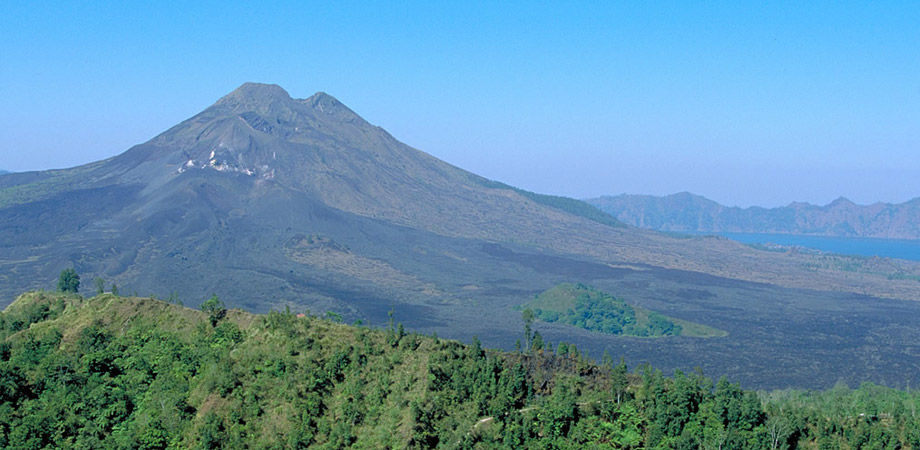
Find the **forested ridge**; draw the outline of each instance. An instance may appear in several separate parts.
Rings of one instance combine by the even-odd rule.
[[[692,449],[863,448],[920,449],[920,394],[867,384],[853,390],[841,385],[822,392],[780,391],[765,393],[745,390],[727,380],[712,381],[696,371],[678,372],[669,377],[650,367],[628,368],[606,354],[599,365],[572,345],[561,344],[556,352],[528,344],[526,351],[504,352],[483,349],[476,340],[469,344],[406,332],[396,321],[382,329],[338,323],[335,314],[324,318],[287,311],[258,315],[224,309],[217,297],[206,301],[201,311],[161,301],[103,294],[88,299],[72,293],[26,293],[0,314],[0,449],[183,448],[480,448],[511,449],[654,448]]]

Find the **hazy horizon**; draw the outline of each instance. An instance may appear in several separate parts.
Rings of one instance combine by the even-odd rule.
[[[605,3],[574,5],[501,4],[473,7],[422,3],[350,7],[322,4],[280,3],[254,11],[245,4],[203,3],[177,8],[159,5],[8,5],[0,21],[0,129],[6,138],[0,146],[0,169],[20,171],[70,167],[114,156],[190,117],[246,81],[277,83],[298,99],[324,90],[407,144],[475,173],[532,191],[583,198],[624,193],[662,195],[688,191],[730,206],[781,206],[797,200],[823,205],[843,195],[858,204],[900,203],[920,195],[920,86],[915,77],[920,71],[920,4],[744,4],[710,5]]]

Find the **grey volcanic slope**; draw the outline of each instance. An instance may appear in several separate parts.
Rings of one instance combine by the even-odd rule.
[[[621,221],[634,226],[661,231],[726,232],[769,233],[853,237],[865,237],[899,239],[920,239],[920,197],[897,205],[879,202],[869,205],[858,205],[843,197],[823,206],[800,202],[795,202],[786,206],[774,208],[751,207],[747,208],[727,207],[700,196],[685,192],[662,197],[639,195],[604,196],[586,201]]]
[[[278,86],[246,83],[199,114],[116,157],[65,170],[8,174],[0,177],[0,293],[4,304],[26,289],[52,288],[61,269],[72,266],[82,275],[86,292],[96,276],[118,284],[121,293],[177,297],[194,306],[215,292],[228,304],[259,312],[290,306],[293,310],[337,311],[347,319],[384,323],[390,310],[409,328],[467,340],[477,334],[486,344],[511,348],[521,331],[520,315],[512,308],[559,282],[585,282],[664,314],[729,330],[728,338],[631,339],[589,333],[555,324],[536,325],[552,342],[569,341],[599,357],[605,349],[627,356],[630,363],[647,361],[665,369],[703,367],[712,375],[726,374],[751,386],[828,386],[841,379],[853,382],[869,380],[898,385],[920,381],[920,355],[914,344],[920,341],[920,303],[897,299],[920,299],[919,266],[905,262],[763,252],[719,238],[677,238],[624,226],[599,216],[589,206],[573,200],[528,193],[466,172],[397,141],[324,92],[295,100]]]

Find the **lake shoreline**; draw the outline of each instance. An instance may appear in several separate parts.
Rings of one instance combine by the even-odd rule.
[[[712,232],[667,232],[670,233],[697,236],[716,235],[751,245],[773,245],[813,249],[837,254],[870,257],[875,256],[920,261],[920,240],[889,239],[879,238],[849,237],[840,237],[805,235],[762,233]]]

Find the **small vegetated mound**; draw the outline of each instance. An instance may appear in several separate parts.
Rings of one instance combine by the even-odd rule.
[[[644,337],[683,336],[708,337],[725,336],[724,332],[707,326],[669,317],[651,310],[628,304],[623,300],[584,284],[562,283],[538,295],[531,301],[520,307],[532,310],[536,319],[546,322],[556,322],[574,326],[591,331],[620,335]]]

